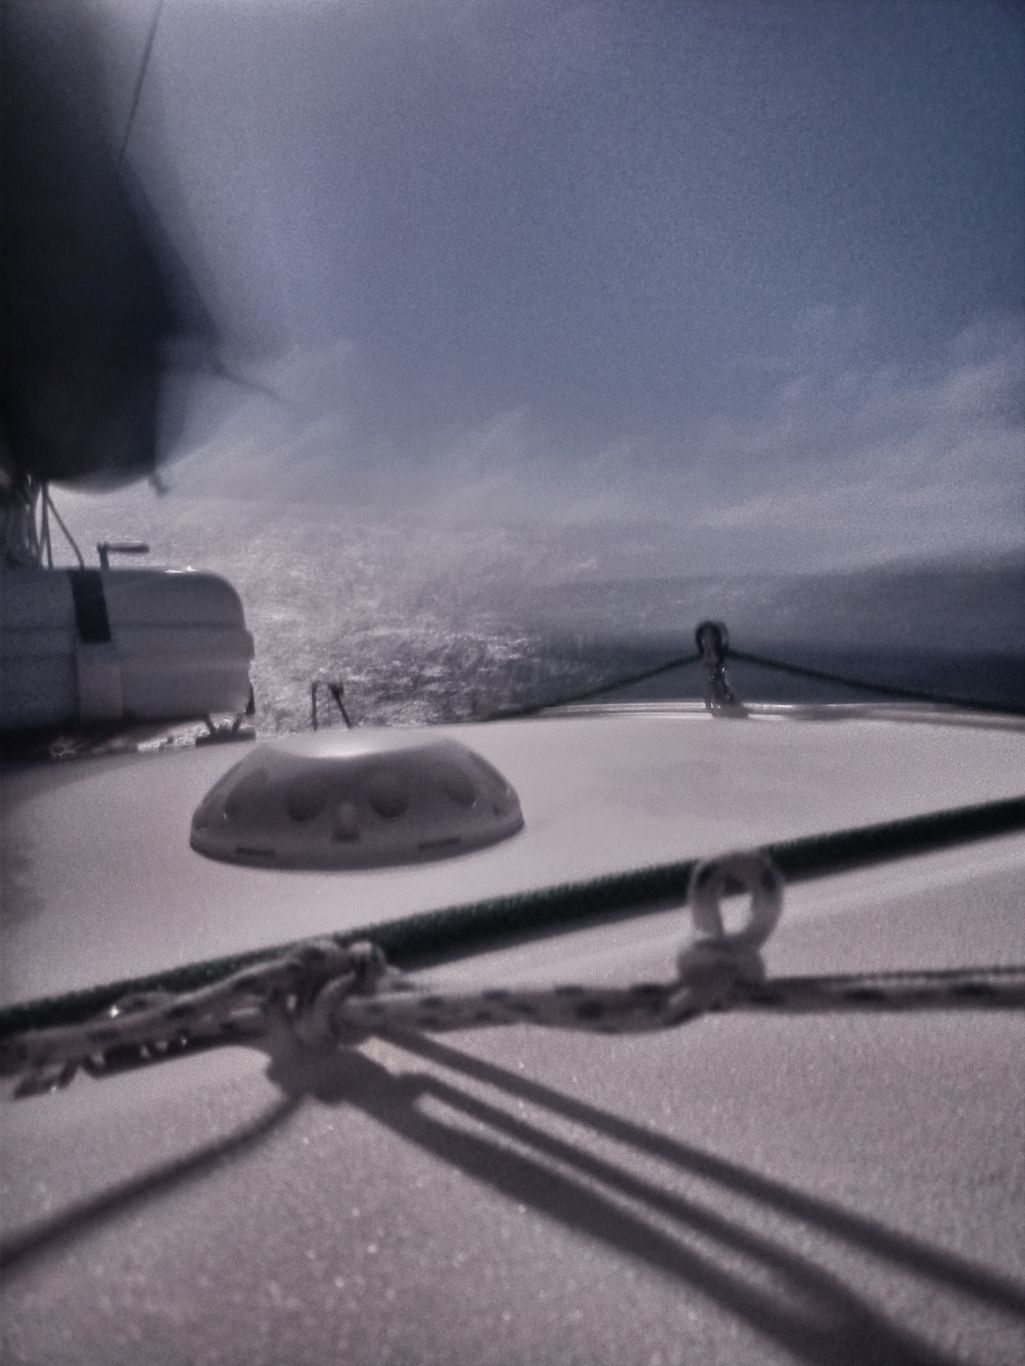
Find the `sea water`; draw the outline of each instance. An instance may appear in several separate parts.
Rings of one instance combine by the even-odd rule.
[[[139,537],[151,546],[147,563],[200,568],[224,574],[239,589],[257,649],[253,673],[258,729],[265,734],[310,726],[310,682],[319,674],[342,682],[346,708],[356,723],[408,724],[469,719],[570,694],[694,651],[694,626],[708,616],[726,621],[734,646],[882,682],[1025,706],[1025,558],[964,559],[944,565],[881,566],[793,576],[737,571],[724,552],[722,565],[689,565],[685,533],[669,524],[604,523],[572,526],[463,522],[312,502],[157,496],[135,489],[125,496],[58,500],[88,563],[96,563],[96,542]],[[735,663],[729,676],[741,698],[786,701],[864,699],[868,694]],[[609,698],[697,698],[703,695],[704,673],[693,663]]]

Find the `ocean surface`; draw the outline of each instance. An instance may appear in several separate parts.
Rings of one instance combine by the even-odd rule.
[[[1025,707],[1025,555],[961,557],[930,564],[907,562],[815,574],[780,576],[688,565],[685,539],[674,526],[605,523],[567,527],[459,523],[311,503],[204,499],[133,490],[116,496],[57,500],[89,564],[96,563],[96,542],[137,537],[151,545],[147,563],[209,569],[227,576],[240,591],[257,648],[253,672],[259,731],[267,733],[310,726],[310,681],[320,673],[343,682],[346,706],[356,723],[407,724],[467,719],[576,692],[693,651],[694,626],[706,616],[724,620],[735,647],[883,682]],[[754,700],[807,701],[863,700],[867,694],[734,663],[729,674],[739,696]],[[703,692],[703,670],[694,664],[609,697],[700,698]],[[71,563],[55,532],[58,562]]]

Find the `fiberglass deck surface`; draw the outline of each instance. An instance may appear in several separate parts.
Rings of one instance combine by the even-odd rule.
[[[5,846],[3,1000],[54,992],[299,937],[398,918],[414,911],[672,860],[904,817],[1025,792],[1025,723],[1017,730],[978,730],[857,720],[828,723],[790,723],[776,719],[720,724],[690,713],[681,719],[614,717],[431,729],[474,747],[506,776],[520,795],[526,826],[519,835],[490,849],[415,867],[335,873],[301,873],[223,865],[197,855],[187,845],[191,815],[209,787],[246,752],[236,745],[177,754],[130,756],[21,770],[6,777],[0,826]],[[333,744],[330,732],[306,738],[311,747]],[[54,925],[61,925],[60,953],[54,951]]]
[[[522,1026],[427,1039],[379,1040],[325,1059],[235,1047],[5,1107],[3,1360],[12,1362],[383,1363],[686,1362],[1019,1363],[1025,1353],[1025,1091],[1019,1014],[715,1016],[663,1034],[626,1038],[541,1032]],[[448,902],[507,887],[559,878],[1011,794],[1022,789],[1025,735],[856,723],[849,728],[750,726],[742,753],[733,728],[688,721],[637,736],[634,722],[598,720],[458,732],[500,766],[519,789],[528,825],[522,837],[464,860],[384,875],[254,874],[205,862],[183,847],[191,808],[231,758],[222,752],[120,763],[139,788],[102,762],[50,787],[25,781],[5,824],[47,818],[53,837],[32,846],[32,885],[42,890],[13,926],[7,1000],[53,983],[88,981],[105,946],[107,975],[345,923]],[[770,974],[1023,961],[1025,837],[1007,836],[793,886],[766,954]],[[462,960],[451,974],[472,981],[629,981],[669,975],[687,921],[661,913]],[[142,787],[158,788],[155,809],[178,823],[163,845],[142,810]],[[82,784],[67,844],[59,837],[73,786]],[[133,802],[145,852],[129,858]],[[37,964],[46,945],[65,962]],[[108,869],[103,912],[93,901]],[[97,833],[87,856],[86,810]],[[134,892],[135,921],[120,907]]]

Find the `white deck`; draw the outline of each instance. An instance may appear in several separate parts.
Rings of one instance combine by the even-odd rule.
[[[236,1047],[5,1107],[1,1205],[9,1259],[2,1315],[4,1362],[491,1362],[1019,1362],[1025,1355],[1025,1089],[1021,1015],[961,1013],[906,1016],[713,1017],[665,1034],[620,1039],[509,1027],[402,1044],[378,1041],[318,1064]],[[4,999],[8,1001],[508,890],[1019,794],[1025,791],[1025,729],[853,719],[815,725],[768,718],[733,724],[669,714],[465,726],[451,732],[492,760],[518,789],[527,825],[520,835],[487,851],[412,869],[335,874],[254,871],[208,861],[188,850],[188,821],[203,792],[238,756],[231,747],[176,755],[99,760],[5,775]],[[1025,962],[1025,836],[1006,836],[794,886],[766,954],[771,973]],[[669,975],[687,918],[663,912],[463,960],[452,971],[477,981],[628,981]]]

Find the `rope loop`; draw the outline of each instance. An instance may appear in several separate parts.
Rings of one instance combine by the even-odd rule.
[[[734,949],[759,949],[766,942],[779,920],[782,909],[783,879],[766,853],[755,850],[730,852],[712,860],[702,861],[695,866],[690,879],[688,898],[698,940],[716,940]],[[721,897],[737,883],[752,895],[747,923],[738,931],[726,933],[721,910]]]
[[[697,864],[691,876],[688,897],[696,937],[683,948],[677,958],[679,989],[673,994],[672,1009],[675,1018],[724,1007],[739,984],[752,985],[765,980],[765,966],[759,951],[778,923],[782,910],[783,879],[767,855],[759,851],[737,852]],[[741,930],[725,931],[720,898],[738,885],[751,896],[747,919]]]
[[[699,623],[695,630],[695,643],[705,664],[721,664],[724,660],[729,644],[729,632],[723,621],[707,619]]]

